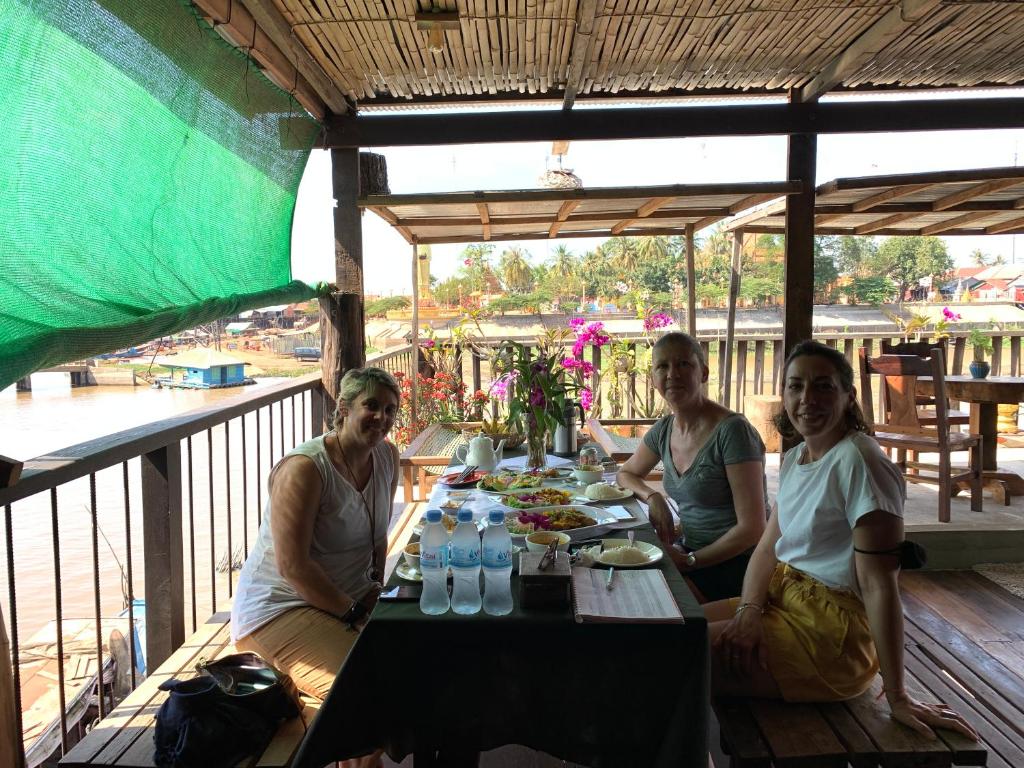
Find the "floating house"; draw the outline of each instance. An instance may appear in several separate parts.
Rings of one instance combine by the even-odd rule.
[[[201,389],[231,387],[254,383],[253,379],[245,376],[244,368],[247,363],[232,356],[210,349],[195,349],[175,355],[156,358],[156,363],[171,369],[171,375],[159,377],[155,381],[155,386]]]

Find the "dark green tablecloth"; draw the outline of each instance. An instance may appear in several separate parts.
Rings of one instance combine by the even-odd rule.
[[[703,612],[667,557],[660,564],[686,620],[686,624],[576,624],[569,609],[523,611],[517,607],[506,617],[442,615],[423,616],[415,603],[379,603],[347,660],[297,756],[295,766],[318,768],[331,761],[361,755],[381,746],[397,762],[415,751],[445,748],[491,749],[506,744],[521,744],[573,762],[595,766],[706,766],[709,687],[707,629]],[[638,530],[638,540],[656,541],[650,526]],[[513,595],[517,597],[518,576],[513,575]]]

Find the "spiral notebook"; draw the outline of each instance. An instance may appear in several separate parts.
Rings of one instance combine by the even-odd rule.
[[[663,573],[657,569],[615,569],[612,590],[606,588],[607,571],[601,569],[574,567],[572,571],[572,587],[574,615],[576,623],[593,622],[653,623],[686,623],[673,596]]]

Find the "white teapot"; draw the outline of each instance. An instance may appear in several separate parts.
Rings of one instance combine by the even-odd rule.
[[[500,441],[496,451],[491,440],[487,435],[480,434],[469,441],[467,445],[460,446],[455,452],[456,459],[468,466],[475,466],[480,470],[487,472],[493,472],[502,460],[504,439]]]

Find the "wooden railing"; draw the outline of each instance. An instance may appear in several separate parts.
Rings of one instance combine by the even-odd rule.
[[[64,626],[64,617],[89,615],[95,622],[95,670],[104,669],[102,628],[112,600],[101,593],[101,583],[120,575],[128,626],[134,626],[139,529],[141,520],[141,550],[144,587],[147,667],[153,670],[184,642],[188,625],[194,628],[233,594],[233,575],[247,554],[258,530],[263,494],[272,464],[297,444],[322,432],[324,403],[319,372],[239,396],[211,406],[65,448],[27,462],[18,484],[0,491],[0,507],[4,509],[7,595],[5,610],[14,655],[13,678],[19,733],[22,728],[21,665],[19,655],[19,609],[29,613],[48,597],[39,585],[49,584],[57,628]],[[65,721],[65,663],[56,664],[58,680],[61,752],[67,752],[69,723]],[[87,556],[82,557],[81,537],[69,534],[84,507],[89,515]],[[115,547],[107,533],[120,525],[123,520],[124,543],[114,536],[125,562],[114,570]],[[62,632],[56,631],[56,658],[66,657]],[[92,597],[83,611],[81,597],[91,575]],[[51,579],[40,556],[52,548]],[[132,684],[134,688],[136,662],[134,644],[130,639]],[[41,543],[48,511],[50,548]],[[26,544],[34,551],[29,564],[19,558]],[[99,696],[99,715],[104,716],[104,696]],[[67,600],[71,592],[80,596],[73,606]]]

